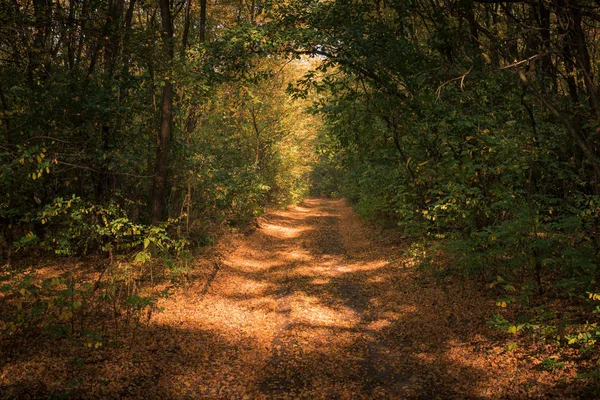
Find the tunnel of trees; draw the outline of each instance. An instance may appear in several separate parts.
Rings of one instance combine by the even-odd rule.
[[[541,296],[569,300],[589,319],[596,306],[600,263],[600,2],[588,0],[155,0],[5,0],[0,3],[0,239],[3,293],[7,298],[27,287],[27,277],[15,269],[22,258],[96,255],[104,260],[129,259],[141,264],[163,257],[172,270],[185,274],[191,249],[210,244],[221,229],[243,229],[266,209],[296,203],[309,196],[346,197],[363,217],[412,241],[411,252],[440,277],[462,276],[490,286],[506,286],[509,293],[499,304]],[[0,326],[1,334],[10,338],[35,318],[8,315]]]

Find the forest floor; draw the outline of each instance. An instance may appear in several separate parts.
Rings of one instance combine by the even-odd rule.
[[[37,345],[0,363],[0,397],[43,398],[55,386],[77,378],[77,388],[69,395],[81,398],[341,399],[466,398],[578,398],[580,394],[574,363],[564,362],[560,368],[541,368],[543,360],[552,355],[552,347],[539,342],[535,351],[506,350],[515,336],[486,327],[486,321],[498,307],[478,284],[446,279],[442,284],[418,268],[405,250],[409,244],[367,228],[344,200],[310,199],[299,206],[272,212],[260,218],[255,232],[237,235],[216,246],[221,257],[206,265],[189,286],[160,301],[161,311],[138,329],[130,346],[103,346],[90,352],[84,361],[74,366],[68,343]]]

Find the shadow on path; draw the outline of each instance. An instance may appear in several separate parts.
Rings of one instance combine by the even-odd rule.
[[[130,348],[105,348],[91,354],[83,366],[70,366],[61,378],[65,387],[80,375],[98,378],[79,383],[71,398],[101,398],[322,399],[423,399],[446,398],[469,399],[526,397],[525,388],[504,386],[500,395],[496,392],[498,382],[509,382],[517,372],[508,359],[505,365],[490,367],[490,341],[480,333],[491,309],[477,292],[462,285],[435,285],[416,272],[409,259],[398,257],[402,249],[369,238],[369,232],[342,200],[310,199],[300,206],[268,214],[259,221],[260,228],[240,240],[236,248],[227,254],[213,274],[186,293],[180,293],[162,302],[163,312],[154,316],[149,324],[141,325]],[[69,355],[55,354],[54,359],[32,352],[4,363],[30,363],[32,376],[43,374],[33,366],[51,371],[54,365],[64,365]],[[15,386],[2,388],[14,398],[29,392],[32,398],[46,397],[48,390],[28,375],[14,378]],[[539,388],[537,393],[552,393],[553,387]]]

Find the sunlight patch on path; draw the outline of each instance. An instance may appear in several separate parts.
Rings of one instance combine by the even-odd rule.
[[[231,347],[230,351],[222,353],[205,348],[210,364],[191,365],[185,372],[200,377],[211,373],[213,381],[229,382],[230,374],[237,370],[236,385],[227,383],[215,398],[243,398],[244,394],[256,399],[313,398],[365,399],[414,398],[435,392],[452,364],[456,377],[474,376],[481,363],[466,360],[462,352],[448,352],[445,343],[454,338],[452,327],[446,323],[452,312],[443,304],[443,294],[433,287],[416,287],[413,271],[387,247],[374,244],[367,236],[357,217],[342,200],[309,199],[301,206],[271,213],[260,219],[259,229],[242,240],[234,251],[224,254],[222,266],[204,297],[174,307],[185,308],[181,313],[161,314],[162,324],[209,332],[212,340]],[[484,386],[469,393],[484,393]]]

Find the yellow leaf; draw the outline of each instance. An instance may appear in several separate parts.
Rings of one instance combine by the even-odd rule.
[[[94,349],[97,349],[102,346],[102,343],[100,342],[96,342],[94,346]]]
[[[68,310],[64,310],[59,317],[60,319],[64,321],[68,320],[72,317],[72,313]]]
[[[516,334],[517,332],[517,327],[515,326],[511,326],[510,328],[509,326],[508,333]]]

